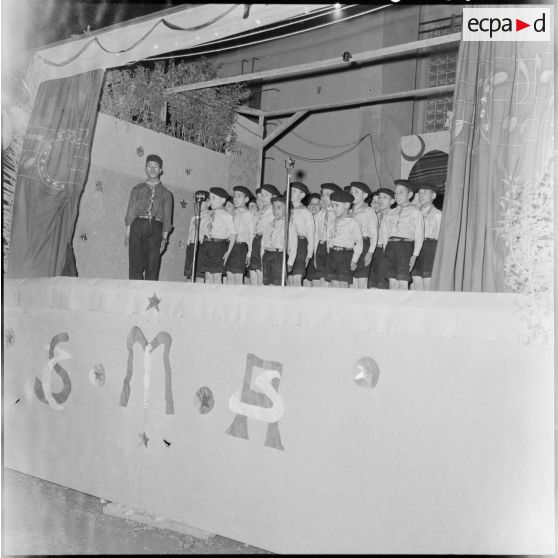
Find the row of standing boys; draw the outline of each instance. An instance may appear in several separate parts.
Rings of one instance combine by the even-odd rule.
[[[441,220],[441,212],[433,204],[437,191],[436,187],[401,179],[394,181],[395,189],[381,188],[373,192],[365,183],[356,181],[343,188],[334,183],[321,184],[321,194],[311,193],[305,183],[290,182],[290,206],[287,254],[288,285],[397,289],[428,290]],[[286,199],[272,184],[264,184],[253,193],[243,185],[234,186],[232,198],[224,188],[216,187],[195,192],[200,201],[200,213],[191,218],[184,273],[190,280],[193,270],[196,228],[199,219],[199,241],[196,262],[196,280],[214,283],[280,285],[285,245]],[[416,195],[420,204],[411,203]]]

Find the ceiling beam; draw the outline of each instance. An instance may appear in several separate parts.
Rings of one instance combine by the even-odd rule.
[[[341,55],[335,58],[287,67],[221,78],[190,84],[178,86],[166,89],[166,93],[177,93],[247,81],[281,79],[307,73],[335,70],[343,68],[347,69],[359,63],[378,61],[422,49],[435,47],[461,41],[461,32],[447,35],[381,48],[352,55],[350,62],[344,62]]]
[[[272,110],[264,113],[265,118],[280,116],[302,111],[310,111],[315,112],[325,110],[331,110],[343,108],[347,108],[352,106],[394,101],[412,98],[435,96],[444,94],[453,93],[455,85],[453,84],[434,87],[409,90],[401,92],[388,93],[365,98],[319,104],[319,105]]]
[[[263,139],[262,146],[264,149],[270,142],[274,141],[295,123],[302,119],[306,115],[308,111],[298,111],[294,114],[286,121],[279,126],[271,133]]]
[[[258,117],[264,115],[264,111],[244,106],[236,106],[234,110],[239,113]]]

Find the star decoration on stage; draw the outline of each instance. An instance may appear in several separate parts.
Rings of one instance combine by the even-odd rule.
[[[95,191],[98,192],[104,192],[104,186],[103,182],[99,180],[99,181],[96,182],[95,187]]]
[[[161,299],[157,297],[156,293],[154,293],[152,297],[148,297],[149,302],[148,307],[145,309],[148,310],[151,308],[155,308],[159,313],[159,304],[161,301]]]
[[[15,336],[14,332],[11,328],[7,328],[6,332],[5,333],[5,342],[7,347],[12,347],[15,341]]]
[[[143,157],[144,153],[144,148],[142,146],[138,146],[136,150],[136,152],[139,157]]]
[[[147,448],[149,440],[150,440],[147,435],[145,431],[141,432],[143,433],[138,433],[138,435],[140,439],[140,445],[142,444]]]
[[[83,241],[87,241],[88,240],[87,233],[83,233],[80,235],[80,239]]]
[[[184,199],[179,202],[182,208],[185,209],[187,207],[188,203],[188,201],[187,203]]]

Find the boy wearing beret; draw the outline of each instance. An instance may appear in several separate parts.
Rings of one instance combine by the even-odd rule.
[[[124,243],[129,249],[129,279],[144,280],[158,280],[161,255],[166,248],[172,221],[173,199],[172,193],[161,183],[160,178],[163,172],[162,167],[163,163],[161,157],[155,154],[149,154],[146,159],[145,171],[147,176],[146,181],[135,186],[131,189],[125,220],[126,229]]]
[[[233,217],[228,213],[224,207],[229,194],[222,188],[218,187],[214,187],[209,189],[209,203],[211,208],[203,241],[204,247],[203,252],[204,260],[202,264],[202,270],[205,271],[207,283],[221,283],[226,263],[234,245],[236,237],[233,220]]]
[[[297,250],[297,254],[292,271],[289,276],[289,285],[296,286],[302,286],[302,280],[306,273],[307,266],[314,253],[314,240],[315,234],[314,223],[314,219],[308,208],[303,205],[304,197],[309,194],[307,186],[303,183],[298,181],[290,183],[291,191],[291,199],[293,207],[291,211],[291,220],[295,227],[298,238]]]
[[[353,273],[356,269],[358,260],[362,252],[363,246],[361,227],[359,222],[348,213],[354,200],[352,195],[340,189],[331,194],[330,198],[335,218],[334,222],[329,231],[327,246],[329,254],[327,262],[327,276],[333,288],[347,288],[352,279]]]
[[[198,256],[196,268],[196,281],[203,282],[205,278],[205,273],[200,270],[200,252],[202,251],[201,244],[206,229],[209,212],[209,192],[202,190],[197,190],[195,194],[196,199],[200,199],[200,215],[195,214],[191,219],[189,229],[186,251],[186,256],[184,270],[184,274],[187,280],[191,279],[193,271],[193,265],[194,253],[197,248]],[[195,245],[195,233],[198,220],[200,221],[199,231],[198,246]],[[197,211],[197,205],[194,210]]]
[[[329,286],[329,281],[327,278],[327,268],[328,254],[327,243],[330,229],[333,225],[335,217],[330,197],[334,192],[343,191],[336,183],[323,183],[321,186],[321,200],[322,208],[315,217],[315,231],[314,254],[313,260],[315,269],[313,286],[320,286],[325,287]]]
[[[425,236],[423,245],[412,271],[412,278],[416,290],[430,290],[430,283],[441,222],[442,212],[433,205],[434,200],[436,197],[436,186],[422,185],[418,191],[418,197],[424,221]]]
[[[276,187],[270,184],[263,184],[256,192],[256,201],[260,203],[261,207],[260,212],[255,224],[254,235],[251,252],[251,257],[249,266],[250,284],[255,285],[259,285],[263,284],[263,278],[261,254],[262,241],[264,228],[269,227],[274,218],[271,203],[272,198],[280,195]]]
[[[409,202],[417,189],[409,180],[395,180],[395,200],[398,206],[389,211],[382,221],[380,228],[379,241],[384,247],[384,261],[390,289],[408,290],[408,286],[411,279],[411,272],[422,247],[424,238],[424,220],[420,209]]]
[[[285,216],[286,212],[285,205],[285,198],[281,196],[276,196],[271,199],[272,205],[272,212],[273,218],[271,222],[266,222],[263,229],[263,234],[261,248],[261,252],[263,276],[263,285],[281,285],[283,254],[285,247]],[[296,258],[298,241],[295,227],[292,221],[289,220],[289,224],[287,253],[288,257],[287,264],[287,272],[292,271],[293,265]]]
[[[351,215],[360,223],[363,237],[363,248],[353,275],[353,282],[357,288],[367,289],[370,272],[370,268],[374,252],[376,247],[378,234],[378,222],[376,214],[373,209],[366,204],[365,200],[371,193],[370,188],[364,183],[355,181],[351,183],[351,194],[354,198],[354,202],[351,211]]]
[[[386,272],[384,262],[384,246],[381,244],[378,233],[378,241],[373,255],[368,286],[370,288],[389,289],[389,281],[385,274]],[[386,188],[380,188],[374,192],[373,200],[377,198],[377,203],[378,230],[380,230],[382,221],[385,216],[390,210],[395,201],[395,195],[392,189]]]
[[[316,193],[310,193],[307,197],[308,205],[307,207],[314,217],[320,210],[321,208],[321,202],[320,198],[321,198],[320,194]]]
[[[226,264],[227,278],[227,284],[243,284],[243,279],[246,269],[250,262],[252,242],[254,234],[254,223],[253,218],[247,207],[248,202],[252,196],[250,191],[244,186],[240,185],[233,187],[233,201],[235,209],[233,216],[233,220],[236,236],[235,243]]]

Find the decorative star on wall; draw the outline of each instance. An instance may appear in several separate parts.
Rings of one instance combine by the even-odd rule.
[[[140,439],[140,445],[142,444],[147,448],[149,440],[150,440],[147,435],[145,431],[141,432],[143,433],[138,433],[138,435]]]
[[[95,191],[103,193],[104,191],[104,186],[103,182],[99,180],[99,181],[96,182],[95,187]]]
[[[85,242],[86,241],[88,240],[87,233],[83,233],[81,234],[80,235],[80,239]]]
[[[184,210],[187,207],[188,203],[189,202],[187,202],[183,199],[179,202],[181,206]]]
[[[155,308],[159,313],[159,303],[162,301],[157,296],[155,292],[152,297],[148,297],[149,303],[147,308],[145,309],[148,310],[151,308]]]
[[[5,342],[7,347],[12,347],[15,342],[15,335],[14,331],[10,328],[5,329]]]
[[[188,167],[189,168],[185,168],[185,173],[188,177],[192,173],[192,169]]]
[[[136,150],[136,152],[139,157],[143,157],[144,153],[144,148],[142,146],[138,146]]]

